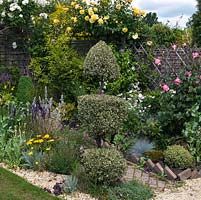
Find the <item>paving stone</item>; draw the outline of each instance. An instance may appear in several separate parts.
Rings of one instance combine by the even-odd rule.
[[[135,169],[134,178],[138,180],[141,180],[142,175],[142,171],[137,169]]]
[[[192,173],[190,168],[187,169],[178,174],[179,179],[181,180],[185,180],[191,177]]]
[[[154,169],[156,173],[163,174],[164,172],[164,170],[160,163],[156,163],[158,164],[155,164]]]
[[[166,174],[168,178],[168,179],[173,180],[175,180],[177,177],[173,171],[167,166],[166,166],[164,170],[164,171]]]
[[[160,190],[164,190],[165,188],[166,182],[164,181],[159,181],[158,179],[158,187]]]
[[[153,188],[157,188],[157,180],[158,179],[151,177],[149,179],[149,186]]]
[[[200,177],[199,176],[199,171],[196,169],[195,168],[192,172],[190,179],[191,178],[192,179]]]
[[[151,161],[153,160],[149,159],[146,161],[146,166],[150,169],[152,170],[155,166],[155,164]]]
[[[141,180],[143,184],[148,184],[149,182],[149,174],[143,173],[141,177]]]
[[[128,167],[125,177],[126,179],[131,180],[133,179],[134,172],[134,168],[132,166],[128,166]]]

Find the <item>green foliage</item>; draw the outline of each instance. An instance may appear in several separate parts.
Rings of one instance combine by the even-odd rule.
[[[191,153],[195,158],[197,162],[200,162],[201,160],[201,113],[199,104],[195,104],[191,109],[189,109],[187,113],[190,116],[191,120],[185,123],[185,127],[182,132],[185,138],[189,145],[189,150]]]
[[[82,84],[81,85],[82,79],[82,70],[83,58],[79,57],[75,50],[69,47],[69,38],[65,35],[60,35],[55,39],[48,38],[46,45],[46,53],[42,57],[38,57],[32,58],[30,66],[33,70],[34,76],[38,83],[39,89],[45,87],[43,86],[48,86],[50,95],[58,100],[63,93],[65,99],[69,102],[74,102],[78,96],[85,93]]]
[[[125,171],[126,167],[126,162],[121,153],[119,152],[115,149],[108,149],[104,148],[100,149],[101,148],[97,149],[88,149],[83,153],[81,162],[82,162],[84,169],[86,174],[93,183],[108,185],[113,184],[120,178],[122,177]]]
[[[166,25],[165,25],[161,23],[156,23],[158,24],[154,24],[151,28],[152,41],[157,45],[160,46],[164,45],[168,47],[175,43],[176,39],[171,28]]]
[[[170,137],[174,137],[174,141],[177,138],[182,136],[182,131],[184,128],[184,123],[190,121],[190,117],[187,113],[188,110],[191,109],[194,104],[201,102],[201,89],[200,74],[200,70],[199,66],[192,63],[192,67],[186,66],[182,69],[178,71],[177,76],[170,76],[165,79],[163,83],[167,83],[170,89],[169,91],[162,91],[159,97],[159,103],[160,109],[157,115],[158,122],[159,122],[162,130],[164,134]],[[175,79],[179,77],[180,83],[175,85]],[[195,58],[193,62],[198,62],[197,58]]]
[[[73,175],[69,176],[65,179],[64,178],[63,186],[62,188],[64,192],[69,193],[74,193],[72,192],[76,191],[78,182],[78,180],[76,176],[71,176]]]
[[[6,161],[8,165],[8,166],[13,167],[19,167],[21,163],[22,157],[21,159],[22,153],[21,154],[23,143],[23,138],[20,136],[13,136],[13,137],[9,139],[6,145],[5,150],[5,155]]]
[[[18,84],[16,94],[16,98],[17,96],[18,101],[25,103],[29,102],[33,102],[32,101],[34,97],[34,86],[31,78],[27,76],[23,76],[21,77],[20,78]]]
[[[119,72],[119,68],[117,64],[116,60],[111,48],[103,41],[99,41],[97,44],[92,47],[91,48],[87,54],[87,55],[84,62],[84,74],[88,76],[88,75],[96,78],[100,81],[102,82],[105,81],[110,81],[119,78],[120,73]]]
[[[154,162],[158,162],[163,160],[164,156],[164,155],[163,151],[159,150],[149,150],[145,152],[145,155],[149,158]]]
[[[147,13],[144,19],[144,20],[146,23],[147,25],[148,23],[148,26],[152,27],[153,25],[158,23],[158,20],[157,13],[153,12],[148,12],[150,13]]]
[[[130,182],[119,184],[121,185],[116,186],[113,188],[109,188],[108,191],[108,196],[109,196],[108,200],[150,200],[153,195],[152,191],[148,187],[141,184],[135,181],[130,181]]]
[[[193,157],[189,152],[188,150],[187,150],[183,147],[179,145],[171,145],[173,146],[169,146],[164,152],[164,160],[165,162],[168,166],[177,168],[181,169],[185,169],[194,165],[194,161]]]
[[[117,133],[122,129],[123,123],[127,118],[128,105],[126,101],[120,98],[115,96],[103,95],[87,95],[79,97],[78,102],[78,114],[81,124],[88,130],[90,134],[92,134],[95,139],[99,139],[104,138],[106,134],[112,135]]]

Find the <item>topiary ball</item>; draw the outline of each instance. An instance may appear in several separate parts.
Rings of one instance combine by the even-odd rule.
[[[185,168],[192,167],[194,164],[194,159],[190,152],[183,147],[179,145],[171,145],[173,146],[169,146],[164,152],[164,160],[165,164],[166,164],[171,167],[182,169],[187,169]]]
[[[94,149],[88,149],[83,153],[82,162],[85,172],[88,177],[93,183],[98,184],[110,185],[114,183],[120,178],[122,177],[125,171],[126,167],[126,161],[123,157],[121,153],[115,149],[102,148]]]

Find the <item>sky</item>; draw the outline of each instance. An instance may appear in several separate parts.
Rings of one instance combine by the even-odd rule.
[[[147,12],[156,12],[158,17],[160,21],[166,24],[168,22],[168,26],[174,27],[177,23],[179,27],[184,28],[185,28],[186,22],[188,22],[188,20],[192,15],[192,14],[196,12],[197,8],[196,9],[197,1],[195,0],[133,0],[133,5],[142,10],[144,10]]]

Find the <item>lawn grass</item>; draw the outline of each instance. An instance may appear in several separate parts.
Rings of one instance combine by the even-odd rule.
[[[32,185],[22,178],[12,173],[7,170],[0,167],[0,200],[59,200],[59,198],[53,196],[43,191],[42,189]]]

